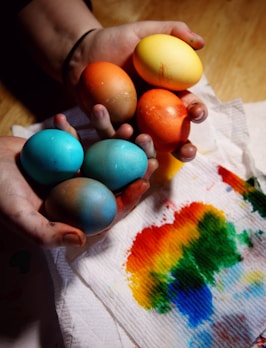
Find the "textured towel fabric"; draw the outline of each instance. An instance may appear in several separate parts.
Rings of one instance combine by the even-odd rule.
[[[249,347],[265,328],[266,319],[263,308],[266,295],[265,283],[266,271],[265,266],[265,195],[253,186],[264,188],[265,160],[261,153],[265,152],[254,140],[250,141],[250,132],[253,139],[261,128],[263,115],[251,121],[255,109],[249,104],[245,110],[240,98],[223,104],[216,97],[204,76],[193,91],[201,97],[209,108],[209,118],[204,124],[192,126],[191,139],[199,147],[199,154],[193,162],[176,166],[180,169],[169,182],[155,184],[154,188],[136,209],[125,219],[117,224],[104,238],[91,246],[87,246],[81,251],[61,248],[47,254],[55,286],[57,311],[67,347],[89,347],[98,348],[110,346],[127,348],[140,347]],[[95,134],[89,127],[88,119],[77,107],[66,112],[70,122],[75,125],[86,145],[95,140]],[[27,137],[42,128],[51,127],[51,118],[43,124],[38,124],[25,129],[18,126],[13,127],[13,134]],[[252,176],[260,179],[247,182]]]
[[[199,156],[196,160],[183,166],[171,182],[157,189],[144,200],[132,213],[129,217],[116,225],[108,234],[105,240],[90,248],[83,254],[72,262],[72,266],[134,340],[139,347],[231,347],[248,347],[265,327],[266,315],[264,304],[266,300],[266,269],[265,265],[266,249],[266,197],[245,181],[223,167],[213,165]]]

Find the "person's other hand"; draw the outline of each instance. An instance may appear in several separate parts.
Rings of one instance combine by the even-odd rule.
[[[141,39],[151,34],[161,33],[173,35],[188,43],[194,50],[201,49],[204,45],[204,39],[200,36],[192,31],[185,23],[176,21],[141,21],[112,27],[97,29],[85,37],[74,57],[75,63],[71,65],[68,76],[68,85],[82,108],[83,108],[76,92],[76,88],[82,72],[87,65],[94,61],[108,61],[120,66],[127,71],[134,81],[134,71],[132,63],[132,55],[137,44]],[[190,120],[197,123],[203,122],[206,119],[208,112],[207,108],[200,98],[188,91],[182,91],[179,96],[187,108]],[[180,160],[184,162],[192,160],[195,156],[197,151],[196,147],[188,141],[188,142],[172,153]],[[85,110],[90,116],[91,110]]]
[[[148,190],[150,186],[149,180],[153,173],[158,168],[158,163],[156,159],[156,154],[151,137],[145,134],[140,134],[135,138],[135,143],[141,147],[146,153],[148,160],[148,168],[143,178],[137,180],[125,188],[123,192],[119,193],[116,197],[118,208],[118,212],[112,225],[123,218],[138,204],[142,197]],[[134,131],[131,125],[127,124],[122,124],[116,131],[111,123],[108,111],[103,105],[95,105],[91,113],[91,121],[94,127],[102,139],[109,138],[118,138],[128,140],[132,137]],[[75,129],[69,123],[65,115],[63,114],[57,114],[54,118],[54,123],[55,127],[70,133],[79,139],[79,137]]]

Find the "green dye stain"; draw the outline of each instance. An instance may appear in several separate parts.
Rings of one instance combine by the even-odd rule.
[[[218,174],[221,175],[223,182],[224,182],[231,186],[234,191],[242,195],[243,199],[249,202],[253,206],[253,211],[257,211],[261,217],[266,218],[266,195],[262,192],[255,188],[256,181],[255,178],[251,178],[250,180],[246,181],[240,178],[235,174],[225,168],[221,166],[218,166]]]
[[[253,243],[250,236],[248,231],[246,230],[243,231],[243,232],[237,235],[237,239],[240,244],[245,245],[251,248],[252,246],[253,248]]]
[[[261,217],[266,218],[266,198],[265,194],[260,191],[259,191],[254,188],[254,190],[248,190],[248,191],[243,193],[243,198],[251,203],[252,206],[254,211],[257,211],[260,215]]]
[[[149,294],[149,295],[151,299],[152,308],[156,308],[157,311],[161,314],[163,314],[167,312],[171,309],[171,303],[170,299],[168,295],[168,286],[169,282],[166,282],[165,279],[162,279],[162,275],[154,274],[150,276],[153,277],[154,285],[152,289],[152,293]]]

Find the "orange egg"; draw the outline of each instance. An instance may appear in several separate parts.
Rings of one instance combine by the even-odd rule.
[[[149,134],[152,138],[154,143],[155,149],[162,152],[171,152],[178,148],[183,143],[187,140],[190,130],[190,122],[187,116],[187,110],[180,98],[179,98],[173,93],[164,89],[152,89],[145,92],[140,98],[138,102],[136,115],[137,119],[137,126],[140,132]]]
[[[80,98],[86,110],[89,111],[94,104],[102,104],[108,109],[112,123],[122,123],[132,118],[135,113],[137,102],[137,95],[135,87],[129,75],[120,67],[110,62],[93,62],[86,67],[81,76],[78,88]]]

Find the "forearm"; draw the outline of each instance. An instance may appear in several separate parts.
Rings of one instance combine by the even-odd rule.
[[[101,28],[102,26],[93,15],[83,0],[33,0],[27,6],[22,9],[18,15],[19,33],[24,44],[37,62],[47,73],[58,81],[62,81],[62,66],[68,54],[71,50],[73,46],[84,33],[93,28]]]

